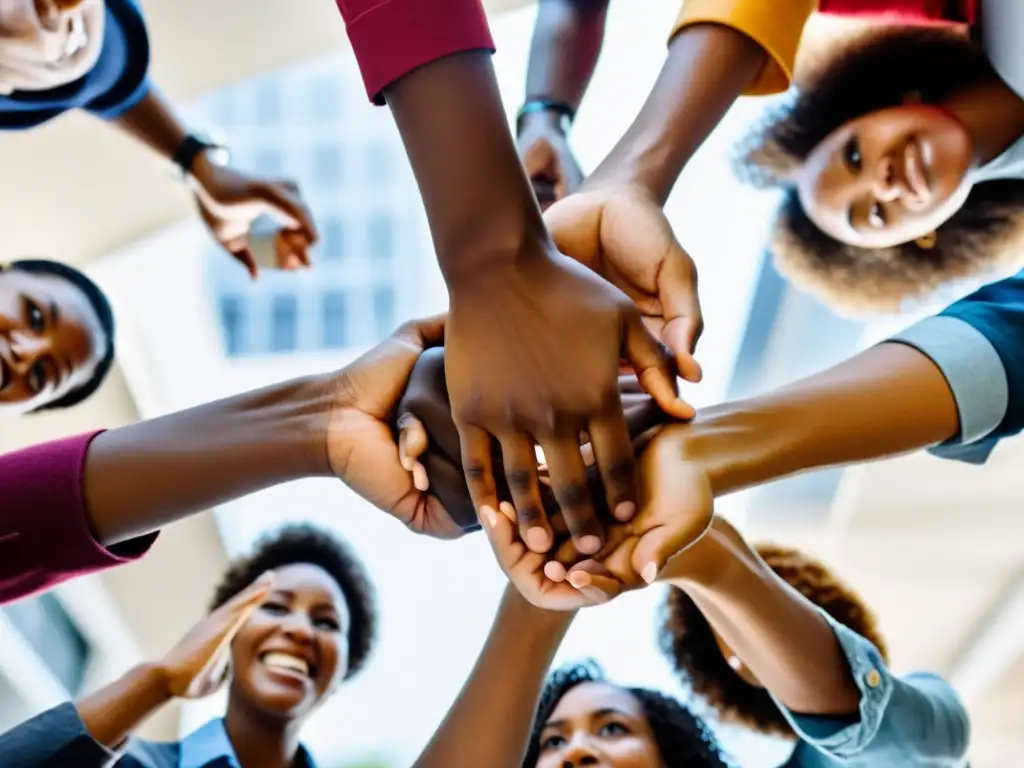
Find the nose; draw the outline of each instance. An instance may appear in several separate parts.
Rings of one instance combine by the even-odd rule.
[[[280,626],[281,630],[288,638],[294,642],[302,644],[312,644],[316,635],[311,619],[303,612],[297,611],[293,611],[283,618]]]
[[[42,355],[47,351],[48,343],[46,339],[13,331],[9,335],[12,367],[21,375],[26,375]]]
[[[562,768],[580,768],[599,765],[600,761],[596,749],[591,745],[590,740],[586,735],[577,734],[562,755]]]
[[[895,161],[890,155],[885,155],[879,161],[875,169],[875,173],[872,179],[872,192],[878,201],[884,203],[894,202],[908,193],[900,175],[896,171]]]

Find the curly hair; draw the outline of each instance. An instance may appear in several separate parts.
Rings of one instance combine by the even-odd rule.
[[[295,564],[308,564],[320,567],[333,578],[341,589],[347,604],[350,616],[348,632],[349,657],[346,678],[350,678],[361,670],[371,653],[376,637],[377,614],[375,594],[362,563],[348,545],[319,529],[305,525],[286,527],[261,539],[250,555],[235,560],[228,569],[216,589],[209,606],[211,612],[224,604],[245,589],[267,571]]]
[[[762,733],[786,736],[794,733],[767,690],[745,682],[729,665],[718,645],[710,625],[692,599],[682,590],[674,588],[669,591],[664,607],[659,639],[662,650],[685,684],[719,714],[722,721],[741,724]],[[769,544],[758,544],[754,549],[775,574],[834,619],[871,642],[887,661],[887,647],[877,628],[875,617],[858,595],[840,581],[827,567],[798,550]]]
[[[955,30],[940,26],[900,26],[855,35],[766,115],[738,145],[735,167],[739,179],[758,187],[783,189],[783,200],[772,229],[771,247],[779,271],[844,314],[861,315],[873,312],[898,310],[904,301],[922,298],[944,283],[984,273],[1003,273],[1020,264],[1024,241],[1024,181],[999,180],[976,184],[960,210],[938,228],[934,248],[921,248],[915,241],[881,249],[862,248],[841,243],[822,232],[807,216],[789,176],[824,138],[848,121],[872,112],[902,104],[913,93],[924,103],[938,104],[955,92],[997,77],[979,46]]]
[[[32,412],[69,408],[86,400],[100,387],[112,368],[115,356],[115,321],[112,307],[108,298],[101,288],[81,271],[62,263],[46,259],[22,259],[10,263],[5,267],[0,267],[0,271],[6,269],[36,276],[48,276],[65,281],[81,293],[96,315],[100,328],[103,333],[105,346],[90,378],[58,399],[39,406]]]
[[[677,700],[657,691],[641,688],[625,688],[639,701],[653,733],[660,754],[667,768],[724,768],[727,764],[723,758],[716,739],[705,723]],[[539,759],[541,747],[540,738],[544,728],[561,699],[572,689],[584,683],[608,683],[603,671],[594,660],[563,666],[550,675],[541,694],[526,754],[523,763],[523,768],[535,768]]]

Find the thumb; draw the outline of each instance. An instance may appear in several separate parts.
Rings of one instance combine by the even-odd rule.
[[[642,387],[657,403],[661,409],[673,417],[684,420],[691,420],[695,415],[695,410],[679,397],[673,358],[667,348],[647,329],[634,305],[630,304],[626,314],[622,355],[632,366]]]
[[[685,380],[696,383],[702,379],[702,371],[693,354],[703,330],[703,320],[697,288],[697,272],[692,260],[674,238],[672,246],[658,273],[657,288],[665,322],[662,339],[673,352],[680,374]]]
[[[642,525],[649,520],[649,528],[642,533],[632,555],[632,568],[648,583],[652,583],[672,557],[696,543],[710,526],[713,516],[713,496],[708,478],[702,472],[681,470],[678,457],[672,451],[656,446],[651,449],[658,453],[643,471],[651,473],[646,484],[648,495],[643,508],[635,520]]]

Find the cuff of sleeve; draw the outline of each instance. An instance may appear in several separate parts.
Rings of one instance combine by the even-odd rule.
[[[887,340],[911,346],[930,358],[942,372],[953,394],[958,410],[960,429],[958,436],[951,442],[967,445],[983,439],[997,429],[1005,417],[1009,403],[1009,387],[1006,371],[999,353],[986,336],[969,323],[954,317],[940,315],[922,321]]]
[[[847,758],[865,749],[875,738],[881,726],[894,687],[893,680],[880,653],[872,643],[822,612],[833,630],[840,648],[847,660],[852,677],[861,695],[857,720],[849,725],[838,724],[826,728],[831,719],[802,715],[792,712],[776,701],[779,707],[800,739],[819,751],[836,758]]]
[[[21,471],[33,479],[15,490],[13,507],[20,537],[20,547],[25,554],[38,582],[33,590],[51,587],[68,579],[136,560],[149,550],[158,535],[153,534],[135,539],[107,548],[96,541],[89,526],[83,491],[84,467],[89,445],[102,432],[98,431],[31,448],[18,454]]]
[[[431,62],[458,53],[473,50],[485,50],[493,52],[495,48],[481,0],[387,0],[354,17],[346,19],[349,37],[361,71],[367,93],[372,102],[379,105],[384,104],[383,89],[410,72]]]
[[[788,0],[784,3],[767,3],[760,0],[686,0],[673,28],[670,40],[687,26],[703,23],[719,24],[735,30],[749,37],[765,51],[769,58],[759,75],[745,91],[745,95],[766,95],[780,93],[787,89],[791,81],[797,51],[804,26],[816,7],[816,0]]]
[[[87,730],[74,704],[66,702],[31,719],[4,734],[2,739],[11,743],[4,743],[6,758],[13,758],[14,765],[65,765],[83,768],[107,768],[115,763],[119,755],[95,740]]]

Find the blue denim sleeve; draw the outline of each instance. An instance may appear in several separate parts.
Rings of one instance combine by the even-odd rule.
[[[108,13],[108,24],[106,29],[103,50],[95,68],[94,76],[102,69],[108,71],[110,77],[97,77],[105,83],[112,83],[91,98],[84,106],[87,111],[103,119],[115,119],[139,103],[149,91],[151,86],[148,76],[150,64],[150,41],[144,18],[136,0],[106,0]]]
[[[69,701],[45,712],[0,735],[0,754],[4,768],[64,768],[69,765],[78,768],[106,768],[115,764],[118,758],[117,754],[95,741],[86,729],[74,705]]]
[[[828,759],[827,764],[850,768],[878,768],[882,766],[914,766],[918,768],[962,768],[966,765],[969,740],[969,724],[965,708],[952,688],[938,676],[927,673],[915,673],[900,677],[895,676],[888,670],[877,648],[863,637],[833,620],[822,612],[832,627],[861,695],[858,718],[850,723],[822,717],[802,715],[788,710],[776,701],[801,741],[796,754],[811,752]],[[826,764],[822,761],[797,759],[796,764]]]
[[[932,449],[936,455],[977,464],[984,463],[1000,439],[1020,433],[1024,428],[1024,272],[989,285],[951,305],[938,315],[927,319],[887,340],[912,346],[933,360],[945,376],[956,402],[960,421],[960,433],[950,441]]]

